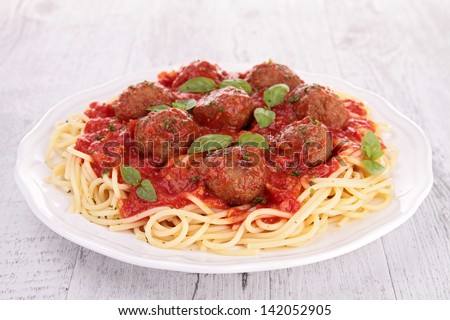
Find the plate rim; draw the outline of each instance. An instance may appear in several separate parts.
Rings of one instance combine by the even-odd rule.
[[[413,121],[399,111],[395,107],[379,94],[358,86],[338,77],[294,69],[300,74],[321,78],[326,78],[346,85],[357,91],[374,97],[382,101],[388,109],[415,129],[417,134],[422,138],[425,148],[425,160],[427,181],[423,185],[413,203],[399,216],[380,227],[370,231],[363,236],[342,246],[304,257],[291,256],[287,259],[266,261],[262,264],[258,262],[257,256],[253,261],[240,264],[205,264],[190,261],[168,261],[138,257],[132,253],[125,253],[112,249],[104,244],[80,237],[69,228],[64,229],[53,223],[45,210],[34,201],[31,190],[24,178],[21,168],[25,163],[23,154],[25,146],[32,135],[40,129],[46,122],[45,120],[61,106],[88,93],[101,90],[128,78],[136,77],[145,73],[151,74],[160,70],[170,70],[178,67],[171,66],[166,68],[152,68],[145,71],[128,73],[96,86],[83,90],[71,95],[52,106],[41,118],[38,122],[21,140],[17,149],[17,156],[14,171],[14,178],[28,205],[36,217],[50,229],[70,241],[95,252],[121,261],[148,268],[185,272],[218,274],[265,271],[287,268],[315,263],[337,257],[360,248],[376,240],[393,231],[413,216],[430,192],[433,185],[432,152],[431,145],[423,130]],[[234,64],[233,68],[239,67],[238,63]]]

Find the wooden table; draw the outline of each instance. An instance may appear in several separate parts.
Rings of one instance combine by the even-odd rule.
[[[180,299],[322,299],[401,299],[450,298],[450,215],[449,211],[450,65],[450,1],[260,1],[89,1],[11,0],[0,2],[0,47],[1,147],[0,212],[2,216],[0,250],[0,298],[47,299],[117,298]],[[269,59],[300,69],[338,76],[382,95],[423,128],[431,142],[434,154],[435,187],[412,219],[383,238],[349,254],[313,265],[276,271],[227,275],[198,275],[141,268],[108,258],[69,242],[48,229],[33,215],[12,178],[18,142],[51,106],[67,96],[129,72],[175,64],[185,64],[197,58],[223,63],[230,62],[253,64]]]

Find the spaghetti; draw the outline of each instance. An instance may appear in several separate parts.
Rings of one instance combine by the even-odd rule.
[[[107,227],[112,231],[132,230],[137,239],[148,242],[152,246],[164,249],[197,249],[225,255],[258,255],[260,251],[286,247],[298,247],[304,245],[316,235],[326,230],[329,224],[342,226],[351,220],[365,218],[370,212],[382,210],[388,206],[393,192],[390,175],[394,162],[393,153],[386,148],[377,161],[384,169],[381,173],[371,175],[364,163],[365,158],[360,143],[355,143],[356,139],[350,139],[350,144],[335,154],[323,165],[298,175],[289,174],[281,176],[295,181],[296,189],[289,194],[296,197],[285,201],[250,202],[232,206],[227,205],[207,189],[201,178],[185,191],[179,192],[177,198],[169,197],[148,204],[142,199],[137,202],[146,206],[127,211],[136,195],[136,187],[125,182],[121,174],[119,164],[106,170],[98,165],[98,150],[88,153],[80,146],[84,136],[102,133],[112,123],[103,121],[100,130],[86,130],[88,123],[96,119],[111,119],[111,104],[92,104],[85,114],[72,115],[64,122],[58,122],[52,136],[45,161],[52,171],[47,180],[73,195],[73,201],[69,211],[80,214],[90,222]],[[376,125],[367,119],[367,107],[361,103],[342,97],[348,116],[352,134],[362,136],[369,128],[360,123],[370,123],[373,130]],[[117,136],[119,132],[128,131],[134,119],[115,123],[115,130],[109,130]],[[150,179],[155,185],[156,190],[162,190],[155,173]],[[196,155],[188,154],[176,158],[185,162]],[[333,130],[333,138],[342,136],[342,130]],[[274,108],[278,118],[283,119],[281,105],[279,110]],[[151,168],[152,172],[161,172],[162,168]],[[327,173],[321,172],[318,168],[327,168]],[[258,128],[263,135],[267,133]]]

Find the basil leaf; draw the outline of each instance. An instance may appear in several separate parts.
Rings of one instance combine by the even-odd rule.
[[[375,161],[371,160],[362,160],[363,163],[368,172],[372,175],[374,175],[382,173],[385,169],[381,164]]]
[[[256,108],[254,111],[254,116],[260,127],[261,128],[265,128],[269,126],[274,120],[276,116],[275,112],[262,108]]]
[[[141,176],[139,171],[131,166],[121,165],[120,168],[121,175],[124,181],[132,185],[138,185],[141,180]]]
[[[146,108],[147,111],[160,111],[170,108],[169,106],[165,105],[156,105],[158,106],[154,106]]]
[[[153,186],[149,180],[145,179],[141,183],[139,187],[137,188],[136,193],[141,199],[153,202],[157,200],[157,196],[155,190]]]
[[[379,158],[383,155],[383,153],[380,142],[377,136],[371,131],[367,131],[362,140],[361,144],[362,152],[365,157],[370,160],[375,160]]]
[[[285,84],[276,84],[264,91],[264,93],[263,97],[266,104],[269,108],[269,109],[283,102],[288,91],[289,91],[289,87]]]
[[[187,81],[177,89],[181,92],[185,92],[202,93],[211,91],[215,89],[216,88],[216,84],[215,83],[212,79],[204,77],[197,77],[191,79]]]
[[[296,95],[293,96],[288,99],[288,102],[293,103],[297,102],[300,98],[299,96],[294,96]]]
[[[265,198],[261,197],[257,197],[253,200],[253,204],[257,205],[258,204],[263,204],[267,203],[267,200]]]
[[[207,134],[196,139],[192,144],[188,150],[188,154],[204,152],[207,151],[207,152],[219,149],[225,148],[230,145],[232,141],[232,137],[228,135],[218,134]]]
[[[248,95],[252,94],[252,89],[250,85],[247,81],[240,79],[226,79],[228,80],[224,80],[220,85],[220,88],[224,88],[230,86],[237,87],[235,88],[243,89]]]
[[[263,135],[250,133],[249,132],[243,134],[239,136],[238,141],[239,145],[244,146],[252,146],[257,147],[261,149],[266,149],[269,147],[268,143],[264,137],[262,136]]]
[[[176,100],[176,101],[172,103],[172,107],[177,108],[188,111],[194,107],[196,103],[196,100],[194,99],[190,99],[188,100]]]
[[[182,104],[175,102],[173,102],[172,105],[173,108],[177,108],[182,110],[186,110],[186,106]]]

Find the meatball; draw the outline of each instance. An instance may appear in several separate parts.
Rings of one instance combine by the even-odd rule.
[[[301,78],[290,69],[284,65],[271,62],[267,62],[254,66],[247,75],[245,79],[249,82],[253,89],[256,91],[270,87],[276,84],[283,83],[287,85],[292,90],[305,82]]]
[[[331,155],[332,149],[332,141],[331,136],[328,132],[326,127],[322,124],[316,123],[311,123],[308,118],[307,118],[302,121],[296,121],[288,125],[275,137],[275,141],[278,148],[279,154],[287,156],[299,156],[303,164],[307,165],[309,167],[314,167],[326,162]]]
[[[249,121],[252,115],[253,109],[253,103],[251,99],[244,90],[229,86],[212,92],[200,99],[192,110],[192,112],[197,123],[212,128],[220,129],[221,128],[227,127],[234,130],[239,130],[245,126]]]
[[[172,87],[177,88],[179,87],[187,81],[193,78],[199,77],[203,77],[210,78],[218,84],[225,78],[226,73],[217,66],[205,61],[198,60],[193,62],[187,66],[182,67],[178,75],[173,82]]]
[[[292,104],[293,109],[299,119],[309,116],[314,119],[322,122],[331,128],[343,128],[346,122],[347,117],[347,113],[344,105],[340,98],[328,88],[315,84],[311,85],[303,85],[296,88],[289,94],[288,99]]]
[[[261,196],[265,189],[267,175],[261,149],[249,146],[245,147],[236,146],[214,151],[211,155],[206,157],[200,165],[200,171],[207,187],[211,192],[224,201],[230,206],[236,206],[250,203],[257,197]]]
[[[113,108],[117,117],[124,120],[135,119],[145,116],[149,112],[145,109],[150,106],[163,105],[170,105],[175,99],[172,93],[167,89],[155,83],[145,81],[134,86],[131,86],[123,92],[113,104]]]
[[[175,108],[171,108],[156,112],[152,112],[147,116],[139,119],[136,124],[134,132],[135,143],[141,154],[149,157],[153,165],[158,166],[165,164],[170,156],[174,156],[187,153],[187,150],[192,143],[199,135],[199,128],[190,115],[186,111]]]

